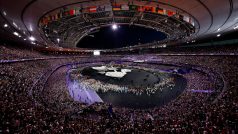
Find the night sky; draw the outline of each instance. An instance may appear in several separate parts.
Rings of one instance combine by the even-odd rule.
[[[161,32],[151,29],[137,26],[121,25],[120,25],[117,30],[113,30],[111,27],[111,26],[101,28],[99,32],[96,32],[89,35],[93,35],[95,37],[88,36],[84,37],[77,45],[77,47],[82,48],[109,49],[114,48],[118,48],[128,46],[135,45],[139,43],[146,43],[165,39],[166,37],[166,35]]]

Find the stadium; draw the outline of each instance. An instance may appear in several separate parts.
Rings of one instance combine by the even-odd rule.
[[[11,0],[0,0],[0,133],[21,133],[25,134],[32,133],[70,133],[97,134],[126,133],[140,134],[145,133],[204,134],[238,134],[238,37],[238,0],[59,0],[21,0],[17,1]]]

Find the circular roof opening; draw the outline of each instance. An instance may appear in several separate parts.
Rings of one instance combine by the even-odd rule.
[[[125,47],[142,44],[148,43],[156,41],[160,41],[166,39],[167,35],[166,34],[154,29],[147,28],[133,25],[117,25],[116,31],[113,27],[115,25],[99,28],[101,29],[86,36],[80,41],[78,42],[77,47],[79,48],[83,48],[102,49],[109,49]]]

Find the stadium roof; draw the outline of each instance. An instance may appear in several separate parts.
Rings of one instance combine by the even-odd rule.
[[[61,1],[53,0],[0,0],[0,4],[1,14],[0,18],[1,30],[1,35],[11,34],[16,40],[29,41],[34,45],[36,44],[59,47],[67,47],[72,48],[76,46],[80,39],[103,26],[111,25],[115,23],[133,25],[139,25],[148,28],[152,28],[163,32],[168,35],[167,40],[181,40],[185,41],[190,40],[199,39],[210,36],[218,36],[221,34],[234,31],[238,29],[238,0],[155,0],[59,0]]]

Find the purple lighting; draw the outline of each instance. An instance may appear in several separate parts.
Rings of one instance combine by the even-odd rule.
[[[68,89],[71,97],[76,101],[77,101],[91,105],[92,104],[96,102],[103,102],[103,101],[98,95],[95,90],[91,89],[92,88],[85,86],[87,85],[83,85],[78,81],[71,81],[69,77],[69,72],[68,70],[66,78],[67,82]]]
[[[212,90],[196,90],[192,89],[191,92],[198,93],[212,93],[214,91]]]

